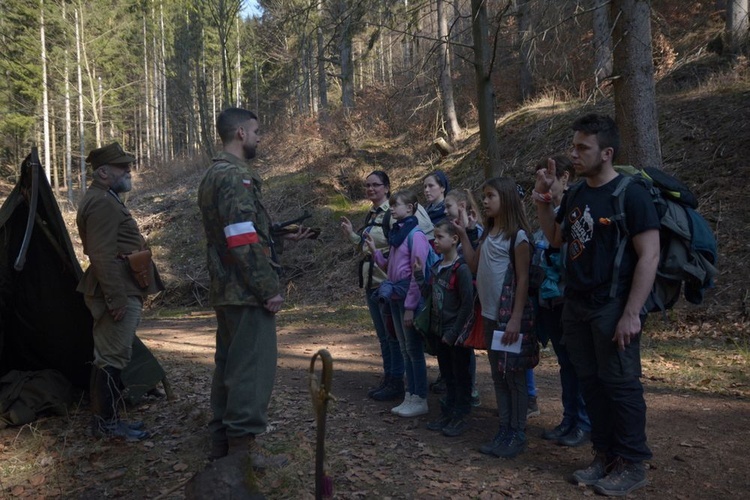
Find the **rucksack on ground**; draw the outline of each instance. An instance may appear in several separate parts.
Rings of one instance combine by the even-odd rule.
[[[647,189],[657,210],[660,222],[660,256],[654,285],[644,307],[649,312],[664,311],[673,307],[684,290],[685,300],[696,305],[702,303],[706,289],[713,287],[713,281],[718,273],[716,266],[718,258],[716,239],[708,222],[696,211],[698,204],[697,199],[683,183],[673,176],[657,168],[649,167],[638,169],[632,166],[615,166],[616,171],[624,175],[612,195],[616,214],[613,219],[618,225],[619,243],[614,265],[610,297],[615,298],[619,271],[628,237],[624,211],[625,191],[630,183],[639,182]],[[572,198],[580,187],[580,183],[571,187],[568,196]]]

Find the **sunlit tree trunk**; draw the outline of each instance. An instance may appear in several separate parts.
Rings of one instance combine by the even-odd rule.
[[[44,6],[44,1],[40,0],[40,28],[41,50],[42,75],[43,109],[44,145],[44,161],[45,171],[48,182],[50,182],[51,165],[50,135],[49,100],[47,72],[47,59],[45,33]]]
[[[146,13],[144,10],[143,25],[143,42],[144,86],[144,92],[143,96],[144,100],[144,114],[143,118],[145,125],[146,140],[144,145],[146,161],[150,163],[151,157],[151,120],[150,87],[151,89],[149,70],[148,47],[148,42],[146,18]]]
[[[450,140],[453,141],[460,135],[461,131],[456,114],[453,92],[453,86],[451,70],[450,43],[448,29],[448,23],[445,0],[437,0],[437,5],[438,27],[440,43],[439,50],[440,70],[440,85],[445,126]]]
[[[64,152],[65,183],[67,190],[67,199],[69,203],[73,204],[74,200],[73,195],[72,164],[72,143],[71,138],[72,134],[71,111],[70,92],[69,69],[69,54],[67,44],[68,39],[67,30],[66,5],[67,4],[63,3],[63,25],[66,27],[65,32],[65,39],[66,43],[64,55],[65,105],[65,139]]]
[[[655,95],[654,70],[652,55],[650,16],[650,2],[643,0],[612,0],[610,18],[613,25],[613,42],[614,48],[613,60],[615,119],[621,132],[621,149],[616,161],[621,164],[630,164],[640,168],[645,167],[661,168],[661,153]]]
[[[80,188],[82,194],[86,192],[87,186],[86,174],[85,153],[84,105],[83,100],[82,65],[81,35],[80,24],[83,20],[79,18],[79,12],[76,8],[75,13],[75,31],[77,59],[77,76],[78,98],[78,117],[79,139],[79,145],[80,163],[79,167],[80,177]]]

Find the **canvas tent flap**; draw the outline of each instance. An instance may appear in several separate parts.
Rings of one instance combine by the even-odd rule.
[[[0,376],[13,369],[24,371],[57,369],[76,386],[84,387],[88,385],[90,365],[93,356],[92,319],[82,297],[75,289],[82,273],[56,201],[39,162],[33,160],[33,153],[22,163],[20,179],[0,209]],[[38,179],[36,213],[23,268],[18,272],[14,268],[26,231],[33,168],[37,170]]]
[[[92,318],[81,294],[75,290],[83,274],[54,195],[36,155],[33,150],[21,166],[21,174],[18,182],[0,209],[0,378],[12,370],[25,372],[51,369],[60,371],[74,386],[87,390],[93,356]],[[129,379],[138,386],[130,394],[140,395],[155,387],[164,378],[164,371],[148,348],[136,337],[131,364],[126,369]],[[14,268],[26,233],[33,172],[35,168],[38,177],[36,212],[23,266],[19,271]]]

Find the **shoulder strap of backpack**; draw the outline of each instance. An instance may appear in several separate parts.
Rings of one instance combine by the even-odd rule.
[[[452,264],[450,279],[449,277],[448,289],[455,289],[455,285],[457,280],[457,271],[463,262],[460,258],[455,261],[453,265]]]
[[[612,278],[609,297],[615,299],[617,291],[619,274],[629,234],[626,223],[625,204],[625,194],[627,188],[633,180],[633,176],[627,175],[623,175],[612,195],[614,199],[615,214],[609,219],[616,223],[618,243],[614,262]]]

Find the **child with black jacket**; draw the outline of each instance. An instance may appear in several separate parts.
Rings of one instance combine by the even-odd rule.
[[[422,287],[423,295],[431,294],[430,327],[430,334],[437,336],[440,340],[437,344],[437,356],[440,374],[446,385],[446,396],[441,406],[441,414],[439,418],[426,424],[428,429],[441,432],[446,436],[453,437],[461,435],[469,427],[466,418],[471,408],[472,377],[470,367],[471,349],[455,344],[474,307],[474,288],[472,274],[468,266],[458,254],[459,237],[452,223],[444,221],[435,226],[435,251],[442,256],[442,260],[435,264],[431,271],[430,283],[425,283],[421,261],[414,264],[414,275],[417,282]]]

